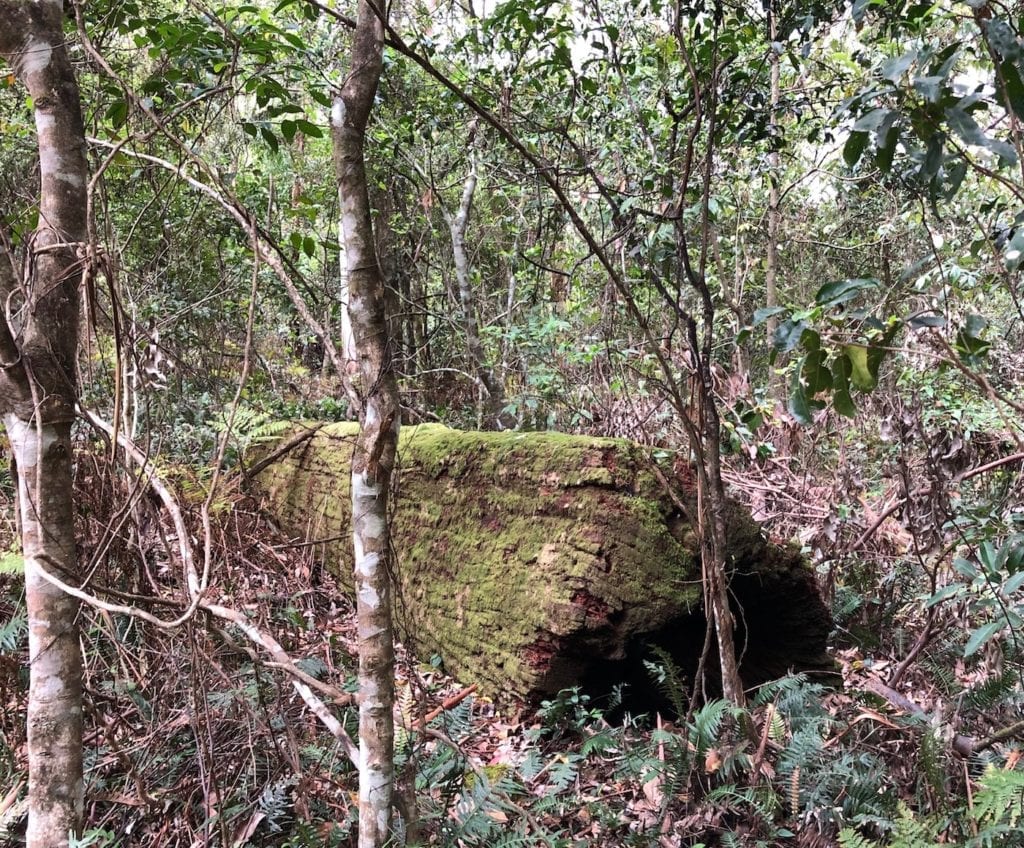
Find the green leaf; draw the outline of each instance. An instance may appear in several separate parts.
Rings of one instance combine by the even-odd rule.
[[[259,129],[262,137],[264,141],[273,152],[277,153],[279,149],[279,143],[277,138],[271,130],[265,126],[260,126]]]
[[[868,347],[858,344],[849,344],[844,347],[844,353],[849,359],[851,366],[850,381],[859,389],[866,392],[870,391],[875,387],[876,382],[871,373],[868,363]]]
[[[928,328],[940,328],[945,326],[946,322],[944,317],[939,315],[920,315],[909,318],[907,322],[911,328],[915,329]]]
[[[1019,590],[1024,584],[1024,571],[1020,571],[1008,578],[1003,585],[1003,593],[1009,596],[1013,594]]]
[[[1021,55],[1021,44],[1013,30],[1006,22],[997,18],[993,18],[986,23],[985,30],[986,39],[1002,60],[1015,60]]]
[[[990,575],[995,576],[998,570],[998,559],[996,550],[991,541],[985,540],[978,546],[978,556],[979,560],[985,569]]]
[[[1011,574],[1024,570],[1024,535],[1020,534],[1015,534],[1012,538],[1005,543],[1000,552],[1000,558],[1002,562],[1001,568]]]
[[[801,424],[808,425],[812,423],[813,418],[806,393],[801,381],[801,376],[803,369],[802,365],[795,369],[792,376],[788,401],[788,409],[791,415]]]
[[[815,296],[816,304],[822,306],[833,306],[848,302],[867,289],[876,288],[881,285],[880,281],[874,278],[851,278],[825,284],[819,289]]]
[[[873,384],[872,389],[877,383],[881,365],[889,351],[889,347],[902,326],[901,322],[893,320],[883,334],[881,338],[871,344],[868,349],[867,360],[867,365]]]
[[[888,80],[893,83],[896,84],[917,58],[918,52],[912,49],[900,56],[891,60],[883,65],[879,72],[881,77]]]
[[[812,397],[817,394],[831,389],[833,385],[833,377],[831,372],[825,365],[825,352],[817,348],[805,357],[802,372],[802,381],[806,386],[807,397]]]
[[[1005,89],[1005,98],[1007,102],[1003,104],[1019,118],[1024,118],[1024,83],[1015,63],[1008,61],[1001,65],[1000,70]]]
[[[786,312],[786,307],[775,306],[773,307],[765,307],[757,309],[753,314],[752,325],[756,327],[763,323],[769,318],[782,313]]]
[[[1024,228],[1017,228],[1005,246],[1004,251],[1004,262],[1008,270],[1013,271],[1017,269],[1024,261]]]
[[[933,104],[938,103],[940,99],[945,83],[945,76],[935,75],[914,78],[913,85],[914,89],[920,93],[924,99]]]
[[[919,174],[923,180],[928,180],[937,175],[942,165],[946,138],[945,134],[941,132],[935,132],[929,136],[926,149],[926,154],[921,166]]]
[[[963,587],[961,584],[953,583],[941,588],[927,599],[925,606],[930,608],[962,593]]]
[[[313,257],[316,252],[316,242],[314,238],[307,236],[302,241],[302,249],[306,256]]]
[[[968,657],[972,655],[989,641],[1003,628],[1004,624],[1002,621],[993,621],[981,626],[973,631],[964,649],[964,656]]]
[[[974,365],[988,350],[991,343],[980,337],[988,325],[987,320],[980,315],[972,314],[967,316],[964,324],[957,334],[955,347],[962,360]]]
[[[105,114],[105,118],[110,121],[113,128],[117,129],[124,125],[127,120],[128,112],[128,103],[124,100],[115,100],[108,108]]]
[[[819,351],[821,347],[821,337],[818,332],[807,327],[801,334],[800,339],[800,344],[806,351],[810,352]]]
[[[296,119],[295,123],[301,132],[308,137],[315,138],[323,138],[323,132],[321,128],[315,124],[305,119]]]
[[[843,152],[843,157],[848,167],[854,167],[860,159],[867,145],[868,139],[868,132],[852,132],[844,145]]]
[[[833,394],[832,398],[833,406],[839,414],[853,418],[856,414],[856,407],[851,395],[849,386],[852,367],[849,357],[844,353],[834,359],[832,366],[833,382]]]
[[[894,111],[887,108],[876,108],[861,116],[855,123],[853,127],[853,132],[875,132],[892,113]]]
[[[797,321],[788,320],[779,324],[774,333],[772,341],[774,353],[787,353],[793,350],[800,342],[803,331],[808,328],[806,322],[802,320]]]
[[[1008,163],[1016,162],[1016,153],[1011,145],[986,135],[970,114],[958,105],[945,110],[946,118],[951,128],[962,140],[971,145],[983,147],[995,153]]]
[[[291,143],[297,131],[297,123],[293,120],[288,119],[281,121],[280,125],[281,133],[287,143]]]
[[[885,122],[876,134],[876,144],[875,163],[883,173],[888,173],[891,169],[897,143],[900,136],[894,120]],[[890,113],[895,117],[897,113]]]
[[[972,581],[979,577],[980,573],[975,565],[971,562],[961,557],[955,557],[952,564],[954,569],[963,576]]]

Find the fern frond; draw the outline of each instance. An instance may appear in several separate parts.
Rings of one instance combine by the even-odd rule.
[[[724,720],[732,712],[732,705],[722,699],[710,700],[694,713],[691,725],[691,742],[696,750],[698,756],[703,756],[709,749],[717,744]]]
[[[977,824],[991,826],[1006,825],[1016,829],[1024,815],[1024,772],[997,768],[989,766],[980,781],[980,787],[975,797],[973,816]]]
[[[27,616],[23,610],[18,610],[5,622],[0,623],[0,652],[14,652],[23,643],[27,635]]]
[[[839,834],[839,842],[840,848],[878,848],[878,843],[870,840],[852,828],[843,828]]]

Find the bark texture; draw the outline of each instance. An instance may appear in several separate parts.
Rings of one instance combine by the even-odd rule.
[[[347,267],[347,308],[351,325],[353,351],[358,365],[358,390],[361,396],[361,417],[350,469],[351,526],[354,552],[352,560],[357,608],[359,649],[358,693],[360,758],[359,769],[359,848],[379,848],[390,839],[394,775],[393,756],[394,667],[388,498],[391,473],[394,466],[401,414],[387,326],[386,292],[375,249],[364,156],[365,131],[382,70],[383,23],[369,3],[361,0],[350,54],[349,71],[332,107],[332,144],[341,215],[342,240]]]
[[[392,527],[397,554],[402,634],[423,659],[439,653],[451,673],[490,692],[535,697],[626,671],[613,664],[634,662],[645,641],[662,645],[683,662],[699,653],[703,642],[701,571],[697,536],[649,468],[643,448],[619,440],[576,437],[553,433],[487,433],[454,431],[436,424],[404,428],[400,445],[401,476]],[[795,552],[768,544],[745,510],[730,503],[723,518],[735,600],[741,612],[739,646],[748,683],[785,673],[788,668],[822,668],[828,664],[824,648],[830,622],[809,570]],[[286,529],[304,540],[336,538],[348,522],[348,468],[355,437],[354,425],[340,424],[320,428],[311,439],[265,469],[256,480],[271,510]],[[344,542],[325,541],[323,559],[348,563]]]
[[[39,223],[18,263],[0,246],[0,411],[11,447],[13,476],[17,481],[18,512],[25,565],[26,601],[29,624],[30,682],[28,709],[29,811],[26,844],[31,848],[61,848],[80,827],[83,807],[81,662],[77,622],[78,603],[44,578],[47,570],[70,582],[77,582],[73,521],[71,425],[76,405],[75,362],[78,340],[79,287],[85,268],[87,164],[78,87],[63,42],[63,4],[58,0],[23,2],[0,0],[0,54],[32,98],[39,153]]]

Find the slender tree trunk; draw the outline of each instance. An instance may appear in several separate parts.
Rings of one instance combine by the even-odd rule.
[[[479,387],[480,403],[478,407],[479,419],[486,419],[489,426],[497,425],[499,429],[510,429],[515,423],[515,418],[502,412],[505,402],[504,388],[487,359],[481,338],[471,274],[469,254],[465,245],[470,216],[478,182],[476,159],[472,148],[478,124],[474,119],[469,128],[469,170],[465,178],[459,203],[454,211],[450,211],[443,199],[439,199],[440,208],[449,230],[452,249],[460,317],[465,338],[467,364]],[[432,180],[421,166],[412,160],[413,167],[432,191]]]
[[[74,573],[75,559],[70,422],[50,423],[27,422],[14,414],[3,417],[18,472],[18,502],[22,547],[25,560],[26,603],[29,625],[30,686],[27,721],[29,764],[29,824],[26,843],[35,848],[52,848],[67,845],[69,832],[79,832],[83,810],[81,684],[82,669],[77,621],[79,602],[51,584],[40,574],[43,568],[65,578]]]
[[[466,247],[466,236],[470,214],[477,184],[477,173],[475,160],[471,157],[470,170],[463,184],[463,190],[459,205],[454,214],[445,212],[451,238],[461,316],[469,363],[486,397],[482,406],[490,425],[496,424],[503,430],[515,424],[509,417],[502,414],[505,398],[503,387],[487,362],[480,334],[470,270],[469,256]]]
[[[780,83],[780,56],[775,47],[778,35],[775,7],[776,0],[769,0],[768,10],[770,83],[769,128],[767,232],[765,262],[766,308],[772,308],[778,305],[777,277],[779,264],[778,251],[778,242],[781,223],[781,202],[779,190],[781,175],[779,145],[778,109],[781,100]],[[784,398],[784,389],[779,378],[772,371],[769,376],[770,393],[778,399]],[[769,346],[774,343],[774,336],[778,323],[775,316],[770,316],[765,324]]]
[[[31,252],[24,278],[7,253],[0,249],[0,302],[6,307],[0,318],[0,410],[11,445],[17,490],[29,626],[30,685],[28,709],[29,815],[26,843],[30,848],[59,848],[68,844],[68,834],[80,831],[83,810],[81,661],[77,623],[78,603],[46,581],[43,571],[57,572],[63,579],[75,582],[76,563],[73,522],[71,425],[75,412],[75,362],[78,340],[79,285],[86,262],[87,163],[78,87],[64,47],[62,1],[33,2],[0,0],[0,54],[32,97],[39,152],[40,176],[39,225],[26,249]]]
[[[388,501],[390,477],[394,465],[400,421],[400,405],[387,329],[386,293],[375,250],[364,157],[365,130],[382,70],[383,23],[366,0],[360,0],[347,77],[332,106],[332,139],[341,210],[342,235],[348,271],[348,309],[363,401],[359,435],[352,460],[352,513],[359,649],[359,735],[360,741],[359,848],[379,848],[390,838],[394,780],[393,747],[394,667]]]

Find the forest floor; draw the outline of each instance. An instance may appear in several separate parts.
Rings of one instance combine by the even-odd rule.
[[[1014,772],[1020,752],[998,738],[969,760],[956,754],[960,722],[980,715],[981,703],[951,702],[948,692],[979,692],[999,677],[987,664],[954,663],[941,678],[925,663],[900,663],[934,623],[920,604],[916,616],[899,607],[899,629],[879,633],[882,600],[863,605],[840,621],[834,651],[844,684],[831,690],[797,677],[765,686],[744,713],[714,699],[691,700],[691,685],[668,663],[651,658],[651,681],[677,709],[639,717],[573,689],[539,706],[492,702],[432,664],[413,661],[399,646],[397,750],[403,808],[421,823],[407,835],[421,844],[458,845],[832,846],[886,844],[884,838],[945,816],[934,843],[961,844],[954,835],[987,824],[964,811],[962,800],[987,790],[985,766]],[[281,674],[221,623],[202,615],[171,632],[135,620],[86,611],[81,621],[86,660],[87,819],[91,835],[82,845],[165,846],[351,845],[356,812],[354,768]],[[209,596],[273,635],[303,673],[341,694],[329,707],[352,733],[356,627],[351,608],[312,547],[285,539],[252,500],[235,488],[222,495],[213,513],[215,581]],[[139,552],[166,531],[154,510],[142,510],[137,534],[111,540],[103,531],[121,484],[98,462],[80,467],[82,557],[105,546],[91,585],[168,600],[179,583],[172,561]],[[19,575],[3,572],[0,585],[0,845],[17,845],[23,821],[27,668]],[[730,482],[773,527],[816,552],[842,535],[829,530],[825,487],[779,463],[732,468]],[[901,528],[868,509],[847,536],[876,527],[864,544],[875,558],[897,557]],[[848,589],[827,568],[820,575],[833,604]],[[178,486],[195,505],[202,481],[183,477]],[[1008,718],[992,714],[972,726],[988,734]],[[198,508],[189,515],[198,534]]]

